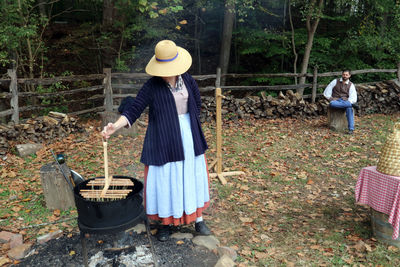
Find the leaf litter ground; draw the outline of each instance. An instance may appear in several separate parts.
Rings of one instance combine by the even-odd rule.
[[[223,155],[224,171],[245,171],[245,175],[227,177],[228,184],[222,186],[216,178],[211,180],[211,205],[204,217],[223,245],[233,247],[238,253],[238,266],[275,266],[302,266],[306,265],[321,266],[367,266],[371,265],[394,266],[400,264],[400,258],[398,248],[382,244],[372,237],[368,207],[356,205],[354,198],[354,187],[361,168],[377,164],[380,150],[394,122],[399,121],[400,114],[388,115],[374,114],[356,118],[356,130],[354,136],[333,132],[327,128],[326,118],[257,120],[252,119],[233,121],[225,120],[223,128]],[[27,243],[40,235],[56,229],[62,229],[72,237],[77,230],[75,217],[77,212],[73,209],[66,211],[48,211],[45,207],[40,181],[40,166],[52,161],[50,150],[66,153],[68,166],[89,178],[103,175],[103,153],[98,121],[88,121],[85,126],[87,130],[86,134],[70,136],[61,141],[48,145],[34,156],[22,159],[10,154],[1,163],[0,203],[3,207],[0,214],[0,227],[5,230],[24,234]],[[109,162],[110,174],[131,176],[142,179],[143,168],[139,161],[145,129],[139,127],[139,133],[135,138],[118,136],[112,137],[109,142]],[[207,153],[209,164],[215,157],[215,123],[202,125],[210,148]],[[30,227],[46,223],[42,226]]]

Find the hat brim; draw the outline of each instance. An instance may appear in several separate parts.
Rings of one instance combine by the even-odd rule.
[[[147,65],[145,69],[146,73],[153,76],[165,77],[169,77],[179,75],[185,73],[190,67],[192,63],[192,58],[188,51],[178,46],[177,45],[178,55],[173,61],[164,62],[156,61],[155,55],[151,58]]]

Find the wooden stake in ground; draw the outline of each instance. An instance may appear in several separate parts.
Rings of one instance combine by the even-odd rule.
[[[217,149],[216,154],[216,158],[211,165],[214,166],[216,163],[216,173],[211,173],[209,177],[213,177],[217,176],[222,184],[225,185],[227,182],[224,176],[236,175],[240,175],[245,173],[241,171],[222,172],[222,119],[221,115],[222,101],[223,96],[222,91],[220,87],[220,82],[221,72],[218,67],[217,73],[216,88],[215,94],[216,102],[216,143]]]

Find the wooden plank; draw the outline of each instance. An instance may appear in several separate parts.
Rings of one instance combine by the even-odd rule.
[[[88,100],[91,100],[104,99],[104,95],[102,94],[97,94],[92,96],[91,96],[88,98],[83,98],[71,100],[66,100],[59,102],[58,102],[55,104],[41,104],[40,106],[44,107],[53,106],[59,106],[59,105],[75,103],[80,102],[88,102]],[[43,99],[52,98],[50,97],[38,96],[37,98],[39,99]],[[51,97],[55,97],[57,96],[53,96]]]
[[[9,115],[13,114],[13,110],[11,109],[7,109],[9,110],[0,111],[0,117],[8,116]]]
[[[199,91],[201,92],[205,92],[214,91],[215,89],[215,87],[213,86],[207,86],[205,87],[199,87]]]
[[[215,159],[211,162],[212,163],[208,165],[208,169],[209,171],[214,167],[217,162],[217,158]]]
[[[113,94],[113,98],[115,99],[116,98],[124,98],[128,96],[135,97],[138,95],[136,94]]]
[[[146,73],[112,73],[112,78],[121,79],[148,79],[152,77]]]
[[[8,84],[12,81],[9,79],[0,79],[0,83],[1,85]]]
[[[102,99],[105,97],[102,95],[97,95],[99,96],[95,96],[85,99],[87,98],[83,98],[74,100],[69,100],[51,104],[43,104],[39,106],[24,106],[19,108],[20,111],[40,110],[50,107],[60,106],[61,105],[66,104],[70,104],[84,102],[88,102],[88,100],[93,100]]]
[[[81,196],[87,199],[95,199],[99,201],[101,201],[103,199],[117,199],[126,198],[127,194],[107,194],[103,196],[100,196],[100,193],[88,193],[84,192],[86,193],[81,193]]]
[[[192,75],[192,76],[194,79],[199,81],[203,80],[212,79],[216,79],[217,77],[217,75],[216,74],[212,74],[210,75]]]
[[[145,73],[112,73],[112,78],[119,79],[149,79],[151,76]],[[200,80],[213,79],[217,78],[215,74],[210,74],[212,75],[192,75],[192,77],[196,80]]]
[[[239,175],[243,175],[246,173],[242,171],[230,171],[228,172],[222,172],[223,176],[228,176]],[[210,178],[214,178],[218,176],[220,174],[215,173],[211,173],[209,174]]]
[[[284,85],[264,86],[221,86],[221,89],[238,90],[265,90],[274,91],[289,90],[301,88],[311,87],[313,85],[311,84],[299,84],[297,85]]]
[[[397,79],[400,83],[400,62],[398,62],[397,67]]]
[[[353,75],[357,74],[374,73],[393,73],[397,72],[397,69],[365,69],[361,70],[357,70],[351,71],[352,76]],[[342,75],[342,71],[338,71],[340,72],[330,72],[322,73],[318,74],[318,77],[323,77],[336,76],[340,76]]]
[[[104,111],[104,106],[99,106],[101,107],[97,107],[89,109],[79,111],[75,112],[68,113],[68,115],[75,116],[75,115],[79,115],[92,112]]]
[[[0,98],[4,99],[5,98],[11,98],[12,97],[12,93],[8,92],[1,92],[0,94]]]
[[[112,177],[113,176],[109,177],[108,168],[108,164],[107,147],[107,141],[104,137],[103,139],[103,143],[104,161],[104,174],[105,172],[104,180],[105,182],[104,187],[101,192],[101,196],[104,197],[106,194],[110,184],[111,179],[112,181]]]
[[[240,74],[228,73],[226,74],[222,74],[222,76],[234,78],[241,78],[260,77],[301,77],[303,76],[312,77],[312,74],[304,74],[286,73],[268,73],[250,74]]]
[[[12,116],[11,114],[11,119],[14,123],[18,124],[19,122],[19,115],[18,96],[18,89],[17,80],[16,69],[8,69],[7,73],[9,76],[11,80],[9,87],[10,91],[12,95],[10,103],[11,107],[11,108],[13,111]]]
[[[312,98],[311,96],[312,103],[315,103],[317,87],[318,71],[317,67],[314,67],[313,77],[312,90]]]
[[[18,83],[26,84],[41,85],[47,85],[62,81],[65,82],[81,81],[83,80],[87,81],[92,80],[98,80],[103,79],[105,78],[105,74],[92,74],[88,75],[79,75],[65,76],[50,78],[20,78],[18,79]]]
[[[110,185],[115,186],[134,186],[134,183],[129,179],[125,179],[113,178],[110,184]],[[105,179],[103,178],[99,178],[89,181],[87,185],[90,186],[103,186],[105,183]]]
[[[104,99],[104,95],[94,95],[86,99],[84,99],[85,101],[89,100],[93,100]]]
[[[113,194],[127,194],[133,190],[131,189],[111,189],[106,193]],[[84,193],[89,192],[89,193],[92,192],[101,192],[101,190],[91,189],[82,189],[81,188],[80,193],[86,192]]]
[[[42,97],[47,97],[63,95],[68,95],[77,93],[82,92],[87,92],[96,91],[104,88],[104,86],[102,85],[98,85],[96,86],[89,87],[74,89],[65,91],[61,91],[52,93],[45,93],[25,92],[21,92],[20,91],[19,96],[24,97],[35,97],[33,96]]]
[[[227,182],[222,172],[218,173],[217,172],[217,177],[218,177],[222,185],[225,185]]]
[[[222,120],[221,116],[222,98],[222,91],[220,87],[221,75],[221,70],[219,67],[217,70],[216,88],[217,87],[215,91],[216,107],[216,142],[217,166],[216,171],[218,174],[222,172]]]
[[[112,88],[123,89],[132,89],[137,90],[141,89],[142,85],[143,87],[143,83],[141,84],[118,84],[112,83]]]

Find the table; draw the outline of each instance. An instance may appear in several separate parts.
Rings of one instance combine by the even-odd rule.
[[[393,232],[392,239],[397,239],[399,236],[400,212],[400,177],[383,174],[377,171],[375,166],[364,167],[360,172],[355,189],[356,202],[368,205],[375,210],[387,214],[389,218],[388,222],[393,226]]]

